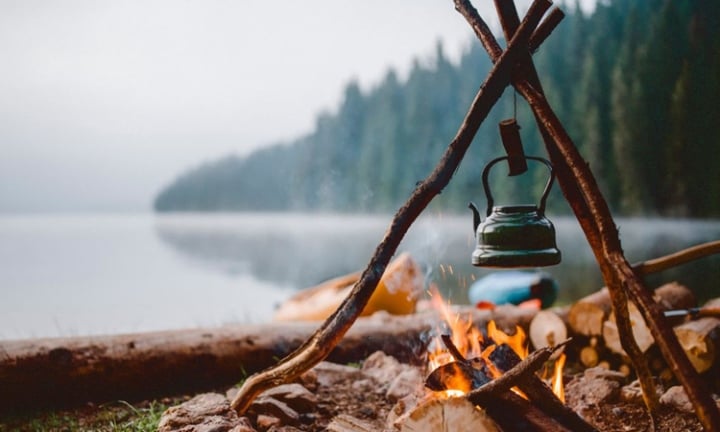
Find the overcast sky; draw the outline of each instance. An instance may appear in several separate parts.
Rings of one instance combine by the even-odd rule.
[[[154,195],[182,171],[205,161],[232,153],[245,154],[258,147],[294,138],[312,130],[315,117],[322,110],[335,110],[347,81],[356,78],[365,89],[379,81],[391,66],[404,77],[414,57],[429,58],[440,39],[452,60],[473,40],[469,28],[449,0],[334,0],[279,1],[256,0],[0,0],[0,212],[85,211],[149,211]],[[496,22],[491,0],[475,0],[474,4],[491,25]],[[522,10],[527,1],[517,2]]]

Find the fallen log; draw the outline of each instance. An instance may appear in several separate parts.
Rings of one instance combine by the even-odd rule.
[[[252,373],[268,367],[297,348],[315,331],[318,324],[311,322],[253,325],[229,325],[217,328],[168,331],[125,335],[4,341],[0,343],[0,412],[74,406],[88,402],[99,402],[123,399],[130,401],[212,389],[236,383]],[[405,316],[392,316],[381,313],[359,320],[332,352],[329,359],[339,363],[358,362],[376,351],[383,351],[405,362],[416,362],[422,359],[425,352],[425,334],[443,320],[434,310]],[[484,328],[491,319],[508,331],[518,324],[526,328],[536,311],[505,305],[492,311],[467,309],[462,314],[471,314],[475,325]]]

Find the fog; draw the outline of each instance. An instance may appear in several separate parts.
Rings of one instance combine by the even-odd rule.
[[[258,147],[294,138],[311,130],[317,113],[334,109],[348,80],[356,79],[366,88],[379,80],[391,66],[403,76],[415,58],[429,58],[439,39],[452,60],[473,40],[470,29],[448,0],[341,1],[271,2],[256,0],[171,1],[167,0],[140,1],[78,0],[58,2],[35,0],[5,0],[0,5],[0,129],[0,212],[93,211],[148,211],[153,196],[178,173],[201,162],[231,153],[245,154]],[[497,26],[491,2],[478,1],[476,6],[491,25]],[[519,1],[521,11],[529,2]]]

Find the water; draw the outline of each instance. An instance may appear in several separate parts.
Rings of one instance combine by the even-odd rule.
[[[363,269],[391,221],[392,215],[364,216],[281,214],[244,214],[0,216],[0,339],[120,333],[217,325],[234,322],[262,322],[270,320],[274,306],[301,288],[335,276]],[[489,271],[471,267],[468,259],[474,245],[470,216],[423,215],[411,228],[399,249],[410,252],[424,267],[430,280],[440,285],[443,293],[457,303],[466,301],[467,285]],[[702,242],[720,238],[720,221],[702,221],[625,219],[617,220],[626,254],[631,263],[656,257]],[[564,262],[545,270],[559,281],[561,292],[558,303],[567,303],[599,288],[603,283],[588,245],[574,218],[554,218]],[[694,289],[701,299],[720,296],[720,256],[714,256],[649,277],[650,286],[676,279]]]

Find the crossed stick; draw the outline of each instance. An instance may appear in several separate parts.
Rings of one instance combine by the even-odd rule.
[[[653,416],[658,404],[647,361],[633,339],[627,308],[628,293],[636,303],[671,368],[694,404],[698,417],[706,430],[720,430],[720,411],[682,350],[674,334],[640,278],[624,257],[617,230],[607,205],[590,170],[545,98],[530,53],[537,49],[562,19],[563,13],[555,8],[542,23],[538,25],[551,4],[550,0],[535,0],[520,24],[513,0],[495,0],[506,37],[510,41],[505,51],[500,47],[488,27],[468,0],[454,0],[455,7],[467,20],[495,63],[472,103],[457,133],[431,174],[417,185],[410,197],[394,216],[387,231],[359,280],[339,307],[304,344],[274,366],[251,376],[245,381],[231,405],[239,413],[244,413],[256,397],[265,390],[293,380],[327,357],[358,317],[368,301],[407,230],[432,200],[448,184],[470,145],[480,125],[508,85],[512,85],[526,100],[533,111],[562,190],[583,229],[595,255],[610,293],[617,318],[622,346],[631,358],[642,387],[646,405]]]

